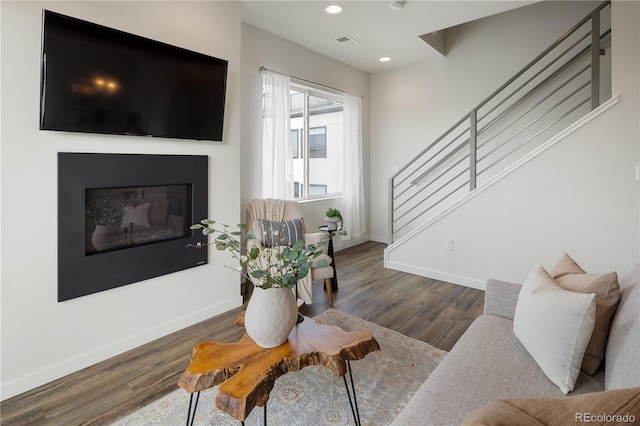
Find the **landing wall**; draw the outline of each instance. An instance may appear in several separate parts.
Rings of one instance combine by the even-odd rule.
[[[596,7],[601,2],[563,1],[544,1],[465,24],[446,31],[448,56],[371,75],[370,140],[370,219],[371,240],[388,242],[388,179],[399,169],[449,128]]]
[[[624,274],[640,257],[639,231],[640,213],[636,167],[639,157],[640,130],[638,125],[640,113],[639,61],[640,43],[640,4],[635,2],[614,2],[612,12],[613,38],[613,56],[612,60],[613,92],[620,95],[619,103],[489,188],[405,241],[386,250],[386,266],[482,289],[487,277],[522,282],[533,266],[539,263],[549,268],[565,250],[589,272],[602,272],[614,270]],[[444,237],[453,238],[453,251],[444,250]]]

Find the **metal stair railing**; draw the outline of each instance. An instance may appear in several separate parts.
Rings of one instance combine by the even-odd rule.
[[[610,1],[601,4],[467,114],[393,175],[389,181],[389,242],[391,243],[449,206],[531,151],[555,134],[600,105],[601,91],[601,56],[610,39]],[[604,87],[610,90],[610,80]]]

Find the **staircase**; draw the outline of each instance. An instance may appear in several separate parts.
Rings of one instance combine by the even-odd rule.
[[[389,243],[398,243],[409,237],[411,232],[444,212],[485,185],[506,169],[521,161],[553,137],[601,105],[602,101],[611,98],[610,55],[604,52],[610,45],[610,1],[601,4],[472,110],[393,175],[389,182]]]

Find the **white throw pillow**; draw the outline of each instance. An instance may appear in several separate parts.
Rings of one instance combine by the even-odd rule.
[[[130,225],[144,227],[150,227],[149,220],[149,214],[148,214],[150,203],[146,203],[136,206],[132,206],[128,205],[124,207],[124,215],[121,224],[121,228],[128,228]]]
[[[594,327],[596,306],[595,295],[568,291],[558,286],[545,269],[538,264],[530,273],[526,279],[519,294],[514,317],[514,333],[548,378],[566,394],[574,389],[575,383],[580,371],[582,361]]]

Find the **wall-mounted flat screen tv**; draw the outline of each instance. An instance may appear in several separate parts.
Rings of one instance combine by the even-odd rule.
[[[47,130],[221,141],[223,130],[227,68],[227,61],[117,30],[45,10],[43,16],[40,130]]]

